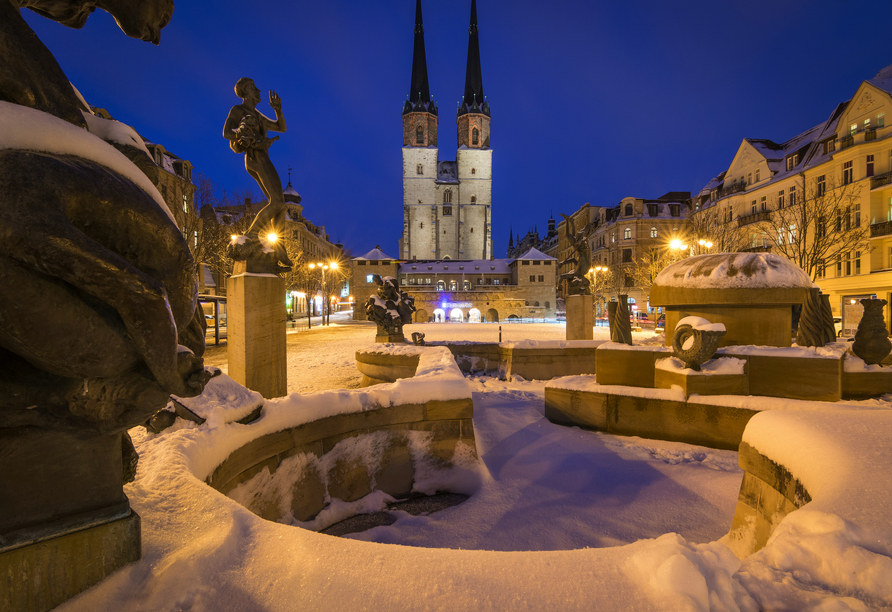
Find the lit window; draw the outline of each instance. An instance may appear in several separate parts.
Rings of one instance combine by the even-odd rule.
[[[879,113],[877,116],[877,127],[880,128],[884,127],[884,113]]]
[[[863,125],[864,129],[866,130],[870,129],[870,127],[871,119],[869,118],[865,119],[864,118]]]
[[[187,197],[184,193],[183,198],[183,209],[184,213],[188,213],[188,204]]]
[[[853,161],[849,161],[844,163],[843,178],[843,184],[846,185],[853,183]]]
[[[624,231],[624,239],[631,239],[631,228],[625,228]]]
[[[375,281],[373,281],[373,276],[375,275],[370,274],[368,275],[367,276],[367,283],[371,283]]]
[[[854,135],[857,131],[858,129],[858,125],[856,124],[851,124],[850,127],[850,135]]]
[[[658,231],[656,227],[651,227],[650,233],[650,237],[653,238],[657,238],[658,236]]]

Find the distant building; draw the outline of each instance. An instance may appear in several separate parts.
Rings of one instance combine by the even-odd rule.
[[[356,301],[354,320],[366,320],[365,304],[369,296],[377,292],[374,275],[395,277],[401,289],[414,297],[416,307],[415,322],[442,321],[497,322],[509,319],[555,319],[555,288],[556,259],[533,249],[515,259],[459,260],[454,259],[397,261],[377,248],[353,260],[352,285]]]
[[[514,258],[526,252],[531,248],[534,248],[550,256],[557,257],[559,245],[559,239],[553,214],[548,221],[548,233],[542,238],[540,238],[537,226],[532,229],[523,237],[517,236],[516,241],[512,230],[509,234],[509,242],[507,252],[507,258]]]
[[[437,146],[438,110],[430,95],[425,54],[421,2],[417,0],[416,10],[414,50],[410,91],[402,112],[403,134],[403,228],[398,255],[402,260],[457,259],[491,259],[492,150],[490,146],[490,108],[483,91],[476,10],[476,1],[472,0],[465,92],[457,113],[458,148],[456,161],[440,160]]]

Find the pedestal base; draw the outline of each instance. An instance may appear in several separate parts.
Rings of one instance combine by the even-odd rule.
[[[593,297],[590,295],[570,295],[565,299],[566,307],[566,340],[593,340]]]
[[[379,343],[404,343],[406,342],[405,338],[403,334],[387,334],[383,335],[376,335],[375,341]]]
[[[98,583],[117,570],[139,559],[141,554],[141,532],[139,516],[132,511],[127,517],[13,549],[0,553],[0,610],[22,612],[45,612],[52,609]]]
[[[233,276],[227,280],[228,303],[227,308],[229,376],[237,382],[267,398],[281,397],[287,394],[286,330],[286,310],[283,302],[285,291],[284,280],[274,274],[253,274],[246,271],[246,262],[236,262]]]

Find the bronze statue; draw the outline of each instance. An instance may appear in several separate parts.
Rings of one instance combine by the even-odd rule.
[[[404,325],[412,322],[412,313],[416,311],[414,304],[414,298],[398,288],[395,278],[388,276],[383,277],[375,274],[372,279],[378,287],[377,294],[369,297],[366,306],[367,319],[377,324],[377,332],[376,339],[380,342],[404,342],[405,340],[402,329]]]
[[[261,235],[265,236],[270,233],[280,235],[284,227],[286,208],[281,180],[269,157],[268,149],[279,137],[267,138],[267,131],[285,132],[287,128],[282,110],[281,99],[275,91],[269,91],[269,102],[276,115],[275,122],[255,109],[260,100],[260,91],[251,78],[242,78],[235,84],[235,93],[242,99],[242,103],[232,108],[224,124],[223,135],[230,143],[230,147],[234,152],[245,155],[245,167],[250,176],[258,183],[268,203],[256,216],[246,235],[249,240],[257,241]],[[277,241],[274,245],[280,262],[286,267],[291,266],[282,244]]]
[[[562,267],[566,263],[575,263],[574,271],[561,274],[560,279],[568,282],[567,295],[591,295],[591,287],[587,275],[591,267],[591,250],[587,240],[590,233],[590,224],[577,231],[574,220],[569,216],[561,214],[565,221],[565,229],[567,239],[574,250],[574,254],[569,258],[559,263]]]
[[[0,504],[0,549],[17,541],[33,541],[34,524],[89,524],[129,516],[129,506],[120,484],[132,473],[134,454],[125,430],[145,421],[166,404],[171,394],[186,397],[200,395],[210,375],[203,367],[204,319],[198,306],[195,265],[186,242],[155,189],[128,160],[120,158],[117,172],[94,160],[68,154],[45,152],[38,147],[0,150],[0,326],[0,452],[0,486],[16,503]],[[170,0],[127,2],[123,0],[0,0],[0,103],[35,125],[70,132],[68,123],[83,129],[88,110],[79,100],[58,64],[19,15],[22,6],[67,25],[80,28],[95,6],[110,11],[127,35],[156,43],[174,8]],[[82,138],[96,140],[84,130]],[[80,130],[68,135],[77,140]]]

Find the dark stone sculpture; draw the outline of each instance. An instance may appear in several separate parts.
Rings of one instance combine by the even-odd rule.
[[[181,231],[155,198],[130,179],[94,161],[67,155],[8,149],[0,152],[0,236],[0,323],[0,488],[11,501],[0,505],[0,549],[128,516],[131,511],[121,483],[133,474],[135,456],[125,430],[146,421],[165,406],[171,394],[186,397],[200,394],[210,375],[203,368],[204,318],[197,304],[195,265]],[[26,7],[66,25],[79,28],[96,5],[111,12],[127,35],[158,43],[160,29],[169,21],[174,4],[164,0],[129,3],[116,1],[15,0],[0,3],[0,100],[33,108],[83,128],[85,110],[53,57],[24,22],[17,7]]]
[[[852,347],[852,352],[867,364],[880,364],[885,357],[892,351],[892,347],[883,317],[883,308],[887,304],[887,300],[869,299],[860,300],[863,307],[863,314],[856,333]]]
[[[608,321],[610,333],[610,341],[632,345],[631,326],[627,295],[619,294],[617,302],[610,302],[607,304],[608,312]]]
[[[806,299],[803,305],[799,321],[796,341],[799,346],[812,347],[824,346],[826,339],[823,306],[820,289],[815,287],[810,289],[806,295]]]
[[[404,342],[405,338],[402,331],[403,324],[412,323],[412,313],[415,312],[414,299],[405,292],[398,289],[395,278],[388,276],[382,277],[374,274],[373,280],[378,286],[377,295],[369,296],[366,307],[366,312],[369,320],[374,321],[377,325],[376,342]]]
[[[235,84],[235,93],[242,99],[242,103],[232,108],[224,124],[223,137],[230,141],[230,147],[234,152],[245,155],[245,167],[248,173],[259,185],[268,203],[257,215],[246,233],[248,248],[232,248],[229,253],[234,259],[251,261],[254,257],[261,257],[264,244],[272,247],[284,271],[291,270],[291,263],[282,243],[277,240],[269,241],[266,237],[271,234],[280,236],[284,230],[286,207],[280,178],[269,157],[268,149],[279,137],[267,138],[267,131],[285,132],[287,128],[282,110],[282,101],[275,91],[269,91],[269,102],[276,115],[276,121],[271,120],[256,109],[261,93],[251,78],[242,78]]]
[[[834,319],[832,313],[832,308],[830,302],[830,296],[825,294],[821,294],[821,303],[823,327],[824,344],[837,341],[837,334],[834,323]]]
[[[425,335],[424,333],[417,332],[413,332],[411,336],[414,344],[417,346],[425,346],[426,343],[424,339]]]
[[[672,344],[674,356],[685,362],[685,366],[695,371],[701,371],[701,364],[707,361],[713,357],[723,336],[727,333],[725,329],[720,331],[696,329],[691,325],[684,323],[676,326]]]
[[[590,282],[587,277],[591,266],[591,250],[587,240],[591,230],[588,225],[578,231],[572,218],[562,214],[561,216],[565,219],[566,237],[575,252],[571,257],[563,261],[559,265],[571,263],[576,265],[572,272],[561,274],[560,279],[567,281],[567,295],[591,295]]]

